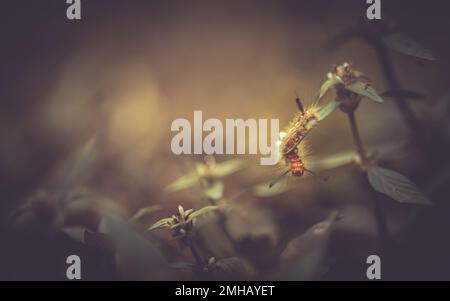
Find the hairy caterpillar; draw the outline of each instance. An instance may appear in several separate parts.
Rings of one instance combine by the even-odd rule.
[[[289,167],[288,169],[281,174],[275,181],[270,184],[271,187],[286,174],[290,172],[294,176],[299,177],[304,175],[305,171],[312,173],[313,172],[306,168],[302,157],[301,143],[311,130],[313,128],[320,122],[320,115],[314,106],[307,110],[306,111],[299,97],[297,97],[296,101],[299,113],[291,122],[286,132],[281,132],[280,135],[279,147],[280,161]]]

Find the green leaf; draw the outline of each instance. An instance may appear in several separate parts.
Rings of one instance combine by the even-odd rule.
[[[151,206],[145,207],[138,210],[135,214],[135,215],[129,220],[134,222],[137,221],[147,218],[152,215],[156,212],[162,209],[163,208],[159,205],[153,205]]]
[[[318,100],[321,100],[329,90],[339,83],[342,83],[342,81],[339,77],[335,76],[332,76],[326,80],[322,85],[319,92]]]
[[[245,161],[237,159],[230,159],[232,160],[228,160],[221,163],[217,163],[211,168],[213,168],[212,172],[214,176],[221,178],[232,174],[238,171],[244,167],[245,163]]]
[[[189,223],[189,221],[193,221],[194,219],[199,217],[200,216],[215,210],[219,209],[219,207],[217,206],[207,206],[202,208],[198,210],[197,210],[190,214],[187,220]]]
[[[350,151],[341,153],[340,153],[319,159],[315,160],[311,162],[311,167],[313,170],[320,171],[328,170],[348,165],[358,162],[360,156],[354,151]]]
[[[222,198],[224,193],[224,186],[223,182],[219,181],[213,181],[213,182],[207,185],[203,190],[206,196],[214,200],[218,200]]]
[[[333,100],[326,105],[318,112],[319,118],[320,122],[329,116],[339,107],[340,103],[339,101],[335,100]]]
[[[415,92],[406,90],[398,89],[396,90],[388,90],[381,94],[381,96],[385,97],[394,98],[400,97],[415,100],[421,100],[426,99],[426,96],[422,94]]]
[[[181,177],[169,185],[164,189],[168,192],[175,192],[184,189],[192,187],[198,185],[201,179],[206,178],[210,176],[214,178],[221,178],[232,174],[242,169],[245,165],[245,161],[236,159],[232,159],[221,163],[217,163],[213,162],[208,164],[196,163],[196,169],[188,174]],[[211,192],[216,195],[219,191],[219,190]]]
[[[171,224],[172,218],[164,218],[158,221],[148,228],[148,232],[149,231],[162,228],[170,228],[171,226]]]
[[[417,42],[405,35],[400,33],[391,33],[391,34],[384,35],[382,39],[386,46],[399,53],[419,58],[427,60],[435,60],[430,50],[425,48]]]
[[[345,89],[370,99],[378,103],[382,103],[384,102],[382,98],[378,95],[374,88],[369,84],[363,82],[357,81],[357,82],[345,86]]]
[[[165,191],[170,192],[175,192],[184,189],[192,187],[199,184],[199,179],[196,173],[197,172],[191,172],[181,177],[172,183],[167,186],[166,185]]]
[[[430,205],[431,203],[429,199],[421,193],[415,184],[407,178],[399,173],[394,171],[377,166],[375,166],[368,171],[368,178],[371,185],[377,192],[382,193],[402,203],[408,203],[426,205]]]

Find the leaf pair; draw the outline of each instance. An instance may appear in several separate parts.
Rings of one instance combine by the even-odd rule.
[[[244,167],[244,161],[236,159],[232,159],[221,163],[215,163],[215,162],[207,164],[197,163],[195,170],[181,177],[169,185],[164,189],[168,192],[174,192],[196,186],[204,178],[210,178],[219,179],[225,177],[234,173],[238,171]],[[213,194],[217,194],[217,190],[213,192]]]
[[[383,103],[383,99],[378,94],[369,82],[369,78],[363,73],[359,71],[355,70],[351,68],[350,64],[344,62],[344,64],[334,67],[332,72],[327,73],[328,79],[324,82],[320,88],[319,92],[318,101],[322,99],[329,90],[334,89],[343,89],[354,93],[379,103]]]
[[[178,215],[179,216],[175,216],[161,219],[148,228],[148,232],[149,231],[162,228],[168,228],[172,229],[178,227],[183,223],[187,224],[192,222],[200,216],[210,212],[219,208],[218,206],[207,206],[197,210],[190,209],[185,211],[180,205]],[[182,223],[178,219],[183,219]]]

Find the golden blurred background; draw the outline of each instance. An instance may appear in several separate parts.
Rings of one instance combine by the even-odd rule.
[[[1,91],[0,130],[1,135],[0,164],[2,188],[1,217],[5,218],[21,202],[41,187],[61,178],[68,172],[58,164],[95,135],[98,148],[92,169],[79,183],[113,199],[130,214],[144,206],[159,204],[163,206],[162,216],[173,211],[180,202],[187,207],[197,206],[195,192],[167,194],[163,188],[190,170],[190,164],[204,160],[201,156],[176,156],[170,151],[171,122],[178,118],[193,119],[193,110],[202,110],[204,118],[256,118],[279,118],[282,128],[296,112],[294,100],[297,93],[306,104],[311,104],[332,65],[348,62],[371,77],[376,91],[383,92],[388,87],[374,48],[363,41],[355,39],[334,50],[326,49],[327,42],[345,29],[365,21],[365,1],[249,1],[110,1],[98,0],[83,2],[81,22],[65,20],[65,1],[42,1],[18,5],[17,1],[2,1]],[[325,217],[330,209],[337,208],[345,216],[338,227],[352,235],[337,238],[342,250],[363,245],[363,251],[354,251],[356,258],[377,245],[370,239],[376,231],[372,214],[365,200],[366,189],[350,170],[325,174],[330,177],[328,183],[312,180],[291,180],[289,185],[298,186],[293,193],[265,199],[248,196],[238,200],[251,213],[230,222],[232,231],[238,238],[246,228],[255,236],[268,234],[274,241],[282,241]],[[396,21],[403,30],[432,49],[438,61],[424,63],[417,59],[392,53],[391,57],[402,86],[428,96],[427,100],[409,103],[419,119],[428,118],[429,107],[448,90],[449,69],[448,14],[444,9],[445,1],[424,2],[416,1],[383,1],[383,12]],[[357,116],[363,141],[368,145],[386,145],[409,140],[410,134],[392,99],[387,99],[383,105],[363,100]],[[307,138],[313,160],[354,148],[345,115],[336,113]],[[226,180],[225,197],[231,197],[255,182],[271,179],[275,169],[258,166],[259,156],[242,156],[249,164],[249,168]],[[426,163],[434,158],[408,158],[408,152],[401,152],[389,164],[409,175],[425,189],[428,185]],[[393,235],[401,232],[413,209],[383,200]],[[448,272],[424,269],[424,275],[440,278]],[[356,272],[352,271],[334,277],[354,278]],[[218,162],[236,157],[217,156]],[[276,219],[286,216],[285,224]],[[341,266],[351,262],[341,259]]]

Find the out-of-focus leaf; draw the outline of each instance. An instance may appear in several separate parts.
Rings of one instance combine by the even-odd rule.
[[[168,265],[155,246],[141,234],[131,227],[125,219],[112,213],[105,212],[99,226],[99,232],[108,235],[111,239],[115,246],[117,266],[119,270],[126,279],[139,279],[152,280],[167,279],[170,273]]]
[[[169,192],[175,192],[184,189],[192,187],[198,185],[202,179],[217,178],[221,178],[232,174],[242,169],[245,165],[245,161],[236,159],[229,160],[221,163],[216,163],[213,156],[209,156],[205,158],[207,164],[197,163],[195,165],[195,171],[181,177],[166,187],[165,190]],[[218,190],[211,192],[214,194],[220,191]]]
[[[354,151],[348,151],[350,152],[345,152],[332,155],[331,156],[315,160],[310,163],[312,169],[316,171],[323,171],[332,169],[340,167],[358,162],[360,156]]]
[[[165,191],[170,192],[175,192],[184,189],[192,187],[199,184],[199,178],[196,173],[197,172],[191,172],[187,174],[186,174],[167,186],[166,185]]]
[[[290,280],[313,280],[320,272],[324,258],[327,244],[332,233],[335,228],[336,222],[339,218],[339,213],[336,211],[332,211],[329,215],[327,219],[312,226],[302,235],[291,240],[287,245],[285,249],[280,256],[280,264],[283,269],[287,270],[287,275]]]
[[[219,269],[229,276],[234,277],[244,277],[242,278],[250,277],[256,274],[256,272],[252,264],[243,258],[239,257],[229,257],[231,258],[226,258],[218,260],[215,264]]]
[[[419,58],[427,60],[435,60],[430,50],[425,48],[417,42],[405,35],[401,33],[392,33],[386,35],[382,37],[382,39],[386,46],[399,53]]]
[[[326,219],[312,226],[303,234],[291,240],[287,245],[285,249],[282,253],[280,257],[280,261],[285,261],[289,263],[293,260],[297,259],[301,255],[302,251],[311,246],[312,243],[323,243],[322,239],[327,237],[331,232],[335,224],[339,217],[339,213],[336,211],[332,211]]]
[[[331,76],[323,83],[320,89],[318,97],[318,100],[321,100],[329,90],[339,83],[342,83],[342,81],[339,77],[335,76]]]
[[[192,263],[188,262],[174,262],[176,263],[172,263],[171,262],[170,267],[174,269],[188,270],[191,270],[196,266]]]
[[[81,177],[85,175],[91,167],[95,159],[95,148],[97,139],[95,134],[94,135],[71,156],[62,164],[62,172],[64,173],[63,180],[59,187],[55,187],[64,193],[66,193],[72,188],[77,185]]]
[[[143,219],[147,218],[152,215],[156,212],[160,211],[163,208],[159,205],[154,205],[146,207],[145,207],[138,210],[134,216],[129,220],[133,222],[139,221]]]
[[[158,221],[148,228],[148,232],[149,231],[162,228],[170,228],[171,226],[171,224],[172,218],[164,218]]]
[[[345,86],[345,89],[370,99],[378,103],[382,103],[384,102],[382,98],[378,95],[374,88],[369,84],[362,82],[358,81],[356,82]]]
[[[193,221],[196,218],[202,215],[218,209],[220,208],[217,206],[207,206],[197,210],[196,210],[192,213],[189,216],[187,220],[189,223],[189,221]]]
[[[320,121],[324,120],[326,118],[332,114],[339,106],[339,101],[335,100],[333,100],[323,107],[318,113]]]
[[[221,163],[217,163],[213,166],[213,170],[212,172],[214,176],[219,178],[227,176],[232,174],[238,171],[244,167],[245,163],[243,160],[235,159],[230,159],[232,160],[228,160]]]
[[[426,96],[422,94],[416,92],[405,90],[400,89],[396,90],[389,90],[382,93],[381,96],[386,97],[392,98],[401,97],[414,100],[421,100],[426,99]]]
[[[421,193],[415,184],[407,178],[399,173],[394,171],[377,166],[373,166],[368,172],[368,178],[371,185],[376,191],[385,194],[401,203],[408,203],[426,205],[430,205],[431,203],[429,199]]]
[[[218,200],[222,198],[224,193],[224,186],[223,182],[219,181],[216,180],[209,184],[203,190],[206,196],[214,200]]]
[[[73,231],[77,230],[71,226],[78,226],[89,229],[96,229],[103,209],[119,213],[123,212],[123,208],[110,199],[95,194],[79,187],[76,187],[64,193],[56,191],[49,191],[42,189],[33,194],[25,203],[14,211],[9,218],[11,219],[11,223],[15,224],[14,220],[22,220],[21,216],[25,214],[33,217],[30,221],[27,217],[28,223],[34,220],[40,224],[42,223],[55,230],[61,230],[61,226],[67,228],[62,230]],[[72,233],[66,232],[69,236]]]

